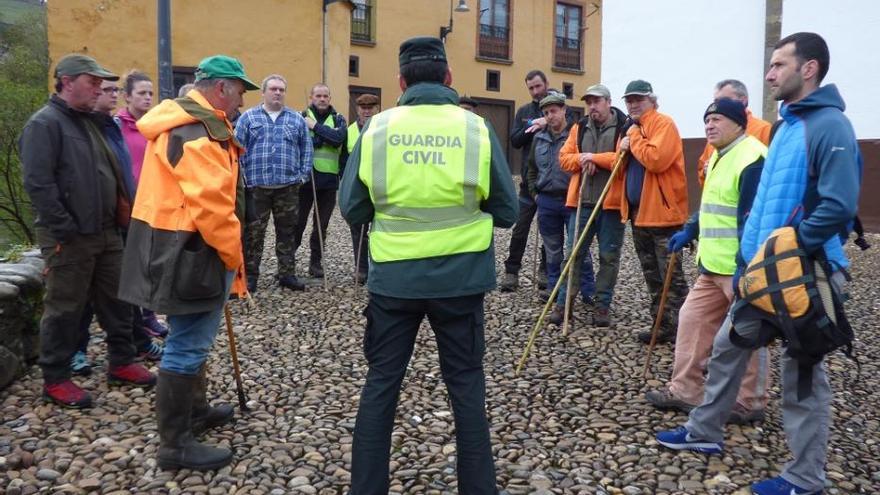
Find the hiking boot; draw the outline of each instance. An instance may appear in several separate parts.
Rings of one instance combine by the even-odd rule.
[[[122,385],[126,384],[143,387],[151,387],[156,384],[156,375],[150,372],[143,366],[137,363],[132,363],[127,365],[117,366],[111,366],[108,372],[108,383],[112,385]]]
[[[279,277],[279,284],[281,287],[296,291],[305,291],[305,285],[303,282],[299,281],[297,277],[292,275],[287,275]]]
[[[514,273],[505,273],[505,274],[500,285],[500,292],[511,292],[515,291],[518,287],[518,274]]]
[[[201,378],[197,375],[183,375],[160,369],[156,397],[156,411],[160,444],[157,454],[157,464],[160,469],[169,470],[184,468],[200,471],[215,470],[228,465],[232,459],[232,453],[229,449],[208,446],[195,440],[192,429],[192,419],[196,389]]]
[[[758,409],[750,410],[738,404],[736,404],[731,412],[726,424],[745,425],[755,423],[759,423],[764,421],[765,414],[763,409]]]
[[[80,409],[89,408],[93,405],[91,395],[68,379],[54,383],[45,383],[43,387],[43,397],[46,401],[50,401],[65,407]]]
[[[645,397],[647,401],[657,408],[663,410],[676,410],[688,414],[695,406],[677,398],[666,388],[661,389],[653,390],[646,393]]]
[[[610,327],[611,322],[610,317],[610,313],[609,308],[600,305],[596,307],[593,317],[593,322],[594,326],[599,327]]]
[[[160,338],[164,339],[168,333],[168,329],[162,322],[161,323],[153,312],[148,314],[144,314],[143,319],[143,328],[146,333],[152,337]]]
[[[199,371],[198,378],[195,384],[193,392],[192,420],[191,425],[192,431],[194,436],[199,436],[207,430],[211,428],[215,428],[231,422],[234,416],[234,409],[232,405],[224,403],[213,406],[209,405],[206,394],[207,389],[206,366],[203,364]]]
[[[657,336],[656,343],[660,344],[665,343],[675,343],[676,337],[676,331],[665,329],[661,327]],[[638,332],[638,340],[643,343],[648,344],[651,342],[652,330]]]
[[[73,375],[82,376],[88,376],[92,373],[91,364],[88,360],[86,353],[81,351],[77,351],[71,360],[71,371]]]
[[[751,489],[753,494],[760,495],[810,495],[821,494],[823,490],[809,490],[798,486],[786,480],[781,476],[769,479],[752,484]]]
[[[309,276],[313,278],[324,278],[324,271],[320,263],[310,263],[308,270]]]
[[[723,449],[723,444],[719,442],[711,442],[693,438],[684,426],[680,426],[674,430],[659,432],[656,436],[657,442],[668,448],[675,450],[687,450],[707,454],[720,454]]]
[[[558,326],[562,325],[564,318],[565,306],[560,304],[556,304],[548,317],[548,321]],[[573,312],[571,307],[569,310],[569,318],[571,319]]]
[[[538,271],[538,276],[537,285],[539,289],[547,289],[548,285],[548,280],[546,272],[547,271],[542,269]]]
[[[156,362],[160,361],[164,353],[164,345],[151,341],[147,349],[141,352],[139,352],[138,357],[139,359],[149,361]]]

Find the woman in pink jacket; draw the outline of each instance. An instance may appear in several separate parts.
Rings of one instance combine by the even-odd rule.
[[[136,188],[139,181],[147,141],[137,128],[136,122],[151,108],[153,99],[153,85],[151,79],[144,73],[133,69],[124,76],[124,96],[127,106],[117,112],[116,116],[132,160],[132,172]],[[160,322],[153,311],[143,308],[143,329],[152,336],[163,338],[168,334],[168,328]]]

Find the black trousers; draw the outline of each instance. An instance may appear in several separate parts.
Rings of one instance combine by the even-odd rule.
[[[388,494],[391,435],[400,389],[413,349],[420,323],[427,314],[438,346],[441,371],[452,404],[456,431],[458,488],[460,494],[496,494],[494,461],[492,455],[488,422],[485,409],[485,383],[483,360],[485,350],[483,308],[483,294],[439,299],[401,299],[371,293],[365,313],[367,320],[363,346],[369,368],[359,406],[353,440],[351,495],[383,495]]]
[[[318,204],[314,215],[318,217],[312,223],[312,229],[309,240],[310,252],[310,266],[321,266],[321,242],[326,243],[327,230],[332,213],[336,203],[336,189],[318,189],[316,201],[314,197],[311,183],[305,183],[300,188],[297,223],[294,234],[294,241],[297,249],[301,244],[304,232],[307,226],[313,208],[313,203]],[[316,220],[320,221],[321,232],[324,238],[319,241],[319,235],[316,227]]]
[[[519,195],[519,217],[512,230],[508,256],[504,263],[506,273],[518,274],[521,268],[522,259],[527,245],[531,224],[537,210],[537,205],[531,197]],[[539,267],[540,271],[546,273],[546,256],[543,244],[540,247],[540,263]]]
[[[116,229],[109,229],[97,235],[79,235],[63,245],[57,245],[43,233],[37,232],[47,269],[45,281],[44,309],[40,324],[40,356],[38,361],[43,371],[45,383],[54,383],[70,378],[70,361],[77,350],[82,333],[80,329],[80,319],[87,302],[92,301],[100,326],[105,331],[110,366],[119,366],[131,363],[135,356],[135,348],[132,341],[132,306],[117,298],[121,269],[123,246],[122,237]]]

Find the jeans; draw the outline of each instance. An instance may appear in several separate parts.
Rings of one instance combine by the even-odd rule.
[[[388,493],[391,436],[398,399],[421,321],[427,315],[437,341],[441,372],[451,400],[456,431],[458,490],[461,494],[496,494],[495,471],[485,406],[485,382],[483,363],[485,349],[483,307],[484,294],[436,299],[403,299],[371,293],[365,313],[367,320],[363,346],[369,367],[359,406],[353,439],[351,495],[384,495]]]
[[[509,248],[509,253],[505,263],[505,273],[518,274],[521,268],[522,260],[526,247],[531,224],[537,210],[537,206],[530,196],[519,195],[519,216],[517,221],[513,228]],[[540,248],[540,271],[546,272],[546,255],[543,245]]]
[[[220,306],[214,310],[207,312],[177,315],[168,315],[167,319],[170,329],[165,341],[165,348],[160,365],[160,369],[183,375],[196,375],[206,360],[211,347],[214,341],[224,313],[224,306]],[[226,272],[226,294],[228,295],[235,272]]]
[[[560,277],[564,253],[563,245],[567,244],[570,250],[572,246],[574,210],[565,206],[565,197],[539,194],[537,198],[538,220],[538,225],[544,244],[547,260],[548,288],[556,285]],[[580,266],[580,289],[585,300],[589,299],[595,291],[592,264],[588,255]],[[565,240],[565,230],[568,230],[568,241]]]
[[[598,237],[599,261],[599,270],[595,277],[594,292],[597,305],[606,308],[610,308],[618,275],[620,262],[620,256],[624,234],[625,226],[621,221],[619,210],[609,210],[603,209],[597,213],[585,240],[576,256],[575,264],[580,263],[582,267],[580,273],[576,270],[571,273],[575,278],[572,284],[584,287],[579,279],[582,273],[589,273],[593,276],[593,270],[590,249],[594,238]],[[581,211],[579,233],[585,227],[594,207],[590,205],[583,205]],[[557,303],[564,304],[568,286],[562,286],[558,294]],[[568,253],[572,252],[576,239],[573,234],[568,240]],[[570,231],[574,232],[575,214],[570,217]],[[584,267],[589,264],[589,268]]]

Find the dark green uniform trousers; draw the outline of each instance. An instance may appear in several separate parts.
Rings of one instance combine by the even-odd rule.
[[[413,349],[420,323],[427,316],[434,332],[438,348],[441,370],[452,404],[456,430],[458,490],[460,494],[496,494],[494,461],[492,456],[489,429],[485,408],[485,383],[483,360],[485,349],[483,307],[484,294],[436,299],[403,299],[371,293],[366,311],[367,325],[364,337],[364,352],[369,368],[358,411],[353,441],[351,495],[383,495],[388,493],[391,436],[400,389]]]

